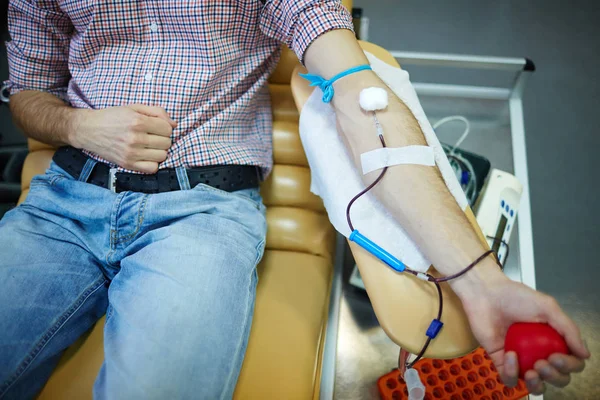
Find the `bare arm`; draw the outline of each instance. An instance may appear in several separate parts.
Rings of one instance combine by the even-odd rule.
[[[73,128],[72,123],[75,110],[65,103],[70,76],[68,65],[68,51],[71,35],[74,29],[69,17],[50,2],[29,2],[25,0],[11,0],[8,5],[8,25],[11,39],[7,44],[7,52],[9,68],[9,85],[11,93],[10,108],[16,125],[29,137],[54,146],[69,145]]]
[[[473,228],[447,188],[437,168],[414,165],[404,165],[390,168],[379,185],[374,188],[376,194],[407,231],[419,247],[442,274],[447,275],[460,271],[486,251]],[[358,103],[359,92],[369,86],[388,88],[373,71],[364,71],[343,78],[334,84],[335,92],[332,103],[336,111],[339,123],[358,168],[360,168],[360,154],[381,147],[381,143],[373,133],[374,129],[372,116],[362,111]],[[310,71],[328,78],[350,67],[369,63],[351,31],[345,30],[333,30],[319,37],[308,49],[305,55],[305,63]],[[407,107],[390,91],[388,109],[377,113],[384,130],[388,147],[398,147],[427,144],[417,121]],[[485,282],[503,277],[491,255],[475,269],[450,283],[457,294],[462,298],[468,298],[484,287]],[[378,175],[377,170],[364,178],[370,182]]]
[[[39,91],[26,90],[11,96],[10,103],[10,109],[15,123],[25,134],[28,137],[56,147],[71,144],[73,133],[74,120],[77,110],[69,106],[63,101],[52,94]]]
[[[571,373],[583,370],[585,364],[583,360],[591,356],[585,347],[578,328],[553,298],[510,280],[502,274],[492,258],[488,257],[485,261],[466,274],[449,283],[461,299],[475,336],[490,355],[506,384],[510,386],[516,385],[518,372],[517,355],[513,352],[504,352],[504,342],[507,330],[514,322],[547,322],[564,337],[573,355],[553,354],[547,360],[538,360],[534,369],[526,372],[525,377],[529,391],[536,394],[543,393],[545,381],[561,388],[569,383]],[[465,215],[449,192],[437,168],[414,165],[402,165],[389,168],[387,174],[374,190],[376,195],[393,214],[427,257],[443,275],[450,275],[463,269],[486,250]],[[361,110],[358,101],[360,90],[372,86],[387,87],[372,71],[363,71],[348,76],[334,83],[335,93],[332,103],[336,112],[338,122],[357,167],[360,168],[360,154],[382,146],[374,133],[373,118]],[[339,29],[327,32],[314,40],[304,55],[304,61],[310,72],[328,78],[351,67],[369,63],[351,31]],[[388,88],[390,101],[387,110],[377,113],[389,148],[425,144],[425,139],[418,123],[408,108]],[[369,184],[379,172],[364,177]]]

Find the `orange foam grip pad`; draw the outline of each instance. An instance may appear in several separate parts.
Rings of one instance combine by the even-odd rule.
[[[516,400],[526,398],[528,392],[523,381],[519,380],[517,387],[510,388],[502,384],[500,377],[490,358],[483,349],[479,348],[465,356],[451,360],[423,359],[416,363],[414,367],[419,371],[420,378],[426,389],[424,400],[446,399],[451,400]],[[408,400],[408,393],[400,372],[396,369],[378,379],[378,389],[383,400]]]

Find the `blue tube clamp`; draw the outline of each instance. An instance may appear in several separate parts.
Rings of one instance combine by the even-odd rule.
[[[406,267],[403,263],[388,252],[363,235],[357,230],[354,230],[351,234],[349,238],[352,241],[356,243],[364,249],[382,261],[393,269],[398,272],[403,272]]]
[[[430,337],[429,338],[433,339],[438,335],[440,331],[443,326],[443,323],[439,320],[437,319],[433,319],[429,327],[426,332],[426,336]]]

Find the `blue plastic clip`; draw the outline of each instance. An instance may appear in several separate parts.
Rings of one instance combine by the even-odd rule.
[[[470,173],[467,171],[462,171],[461,178],[461,185],[467,185],[470,179]]]
[[[350,235],[349,239],[354,242],[379,259],[396,271],[401,272],[405,270],[406,266],[400,261],[382,248],[366,237],[364,235],[360,234],[358,230],[354,230]]]
[[[427,336],[432,339],[434,339],[438,334],[443,326],[442,322],[436,319],[433,319],[431,323],[426,332],[426,336]]]

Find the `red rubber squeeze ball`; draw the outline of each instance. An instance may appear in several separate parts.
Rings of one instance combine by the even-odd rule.
[[[505,351],[516,351],[519,364],[519,377],[524,378],[525,373],[529,370],[534,369],[534,364],[541,359],[546,359],[551,355],[555,353],[569,354],[568,347],[563,337],[549,325],[544,323],[515,323],[509,327],[505,341]]]

